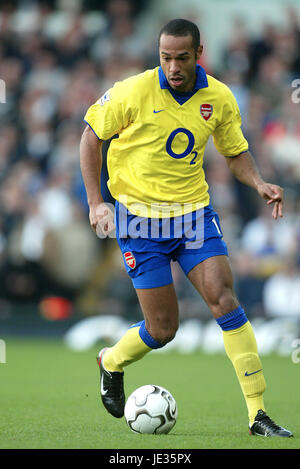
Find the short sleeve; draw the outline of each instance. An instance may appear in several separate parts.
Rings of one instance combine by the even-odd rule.
[[[84,120],[92,129],[99,139],[104,140],[108,140],[113,136],[120,133],[123,128],[127,127],[129,121],[128,116],[128,112],[124,111],[124,103],[122,99],[120,99],[116,84],[114,87],[110,89],[95,103],[87,110]]]
[[[213,134],[213,141],[218,151],[223,155],[227,157],[233,157],[238,155],[243,152],[248,150],[248,143],[243,134],[241,129],[242,121],[238,105],[234,96],[227,86],[224,96],[224,103],[222,115],[222,120],[216,128]]]

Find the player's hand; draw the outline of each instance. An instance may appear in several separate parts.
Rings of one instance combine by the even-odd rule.
[[[113,212],[108,205],[104,203],[101,203],[95,206],[90,206],[90,210],[89,214],[90,224],[92,228],[95,232],[99,238],[104,238],[112,235],[115,231],[114,216]]]
[[[272,216],[275,220],[279,217],[283,217],[283,190],[280,186],[268,183],[262,183],[258,185],[257,190],[260,196],[266,200],[268,205],[274,204],[273,210],[272,212]]]

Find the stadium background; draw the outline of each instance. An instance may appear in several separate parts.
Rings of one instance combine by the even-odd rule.
[[[89,227],[86,197],[79,167],[79,142],[84,127],[83,117],[88,107],[116,81],[158,64],[157,37],[160,27],[174,16],[191,19],[199,25],[204,46],[202,64],[208,72],[228,84],[236,96],[243,117],[243,129],[251,150],[265,178],[284,187],[286,198],[284,219],[274,222],[270,211],[254,192],[233,179],[224,161],[210,142],[205,153],[205,167],[213,205],[220,215],[224,236],[229,248],[238,297],[257,330],[259,343],[264,352],[275,350],[285,354],[292,353],[292,340],[300,336],[300,104],[292,101],[292,81],[300,77],[300,5],[298,1],[236,1],[232,0],[194,1],[75,0],[29,1],[0,1],[0,77],[6,84],[6,102],[0,104],[0,338],[37,336],[62,337],[69,332],[69,346],[84,349],[102,338],[115,339],[129,323],[141,319],[135,293],[127,275],[115,240],[98,240]],[[221,350],[221,344],[206,306],[174,264],[174,277],[180,303],[182,327],[172,346],[185,351],[199,347],[209,351]],[[105,185],[105,166],[106,142],[104,151],[103,192],[105,200],[112,201]]]

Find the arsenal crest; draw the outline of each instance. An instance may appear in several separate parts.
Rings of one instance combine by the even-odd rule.
[[[124,253],[124,256],[126,264],[131,268],[129,269],[134,269],[136,266],[136,260],[133,254],[129,251]]]
[[[203,118],[207,121],[211,116],[213,112],[213,106],[210,104],[202,104],[200,107],[200,113]]]

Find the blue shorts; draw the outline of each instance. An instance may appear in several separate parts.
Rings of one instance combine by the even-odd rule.
[[[177,261],[186,275],[198,264],[210,257],[222,255],[228,256],[228,250],[220,227],[218,214],[213,209],[211,205],[186,215],[178,217],[160,219],[139,217],[132,214],[120,203],[116,201],[115,212],[116,234],[118,243],[122,252],[125,267],[133,282],[134,288],[152,288],[164,286],[173,282],[171,270],[171,261]]]

